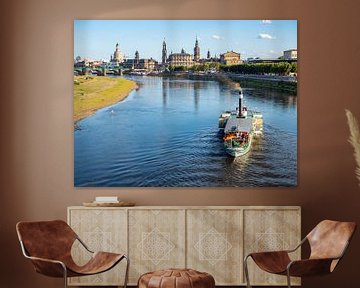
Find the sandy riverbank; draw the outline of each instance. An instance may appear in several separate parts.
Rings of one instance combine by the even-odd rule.
[[[137,88],[136,82],[121,78],[96,77],[88,76],[74,76],[74,111],[73,118],[74,124],[80,120],[93,114],[99,109],[112,105],[126,98],[133,89]]]

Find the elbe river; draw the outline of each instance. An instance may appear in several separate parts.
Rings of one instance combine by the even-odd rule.
[[[262,88],[243,88],[245,105],[250,109],[262,112],[264,120],[264,134],[254,140],[251,151],[242,157],[234,158],[225,154],[221,135],[218,128],[218,118],[221,112],[228,110],[235,110],[238,104],[238,95],[232,93],[228,86],[216,81],[208,81],[154,77],[135,77],[127,77],[139,83],[140,87],[137,91],[133,91],[124,101],[97,111],[94,115],[84,119],[78,123],[80,129],[74,130],[74,183],[76,187],[210,187],[218,186],[227,187],[250,187],[297,186],[297,97],[288,93]]]

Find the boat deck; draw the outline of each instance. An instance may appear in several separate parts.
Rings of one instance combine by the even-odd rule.
[[[252,129],[252,118],[237,118],[236,116],[234,117],[230,117],[227,122],[225,126],[224,131],[225,133],[238,132],[245,132],[250,133]]]

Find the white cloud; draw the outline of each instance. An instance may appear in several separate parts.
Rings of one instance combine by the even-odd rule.
[[[272,20],[262,20],[261,23],[264,24],[272,24]]]
[[[265,33],[261,33],[258,35],[258,39],[272,40],[276,39],[275,37],[270,35],[270,34]]]
[[[212,34],[212,38],[216,40],[223,40],[224,38],[218,35],[214,34],[213,36]]]

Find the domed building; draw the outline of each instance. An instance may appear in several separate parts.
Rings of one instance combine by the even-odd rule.
[[[111,67],[112,66],[118,66],[119,64],[124,62],[124,56],[120,50],[119,47],[119,43],[117,43],[113,55],[111,55],[110,60]]]

